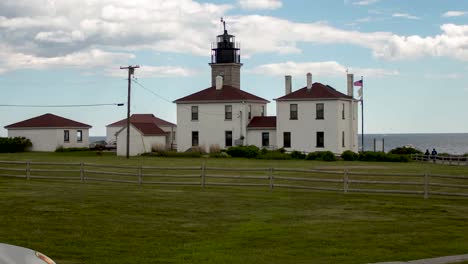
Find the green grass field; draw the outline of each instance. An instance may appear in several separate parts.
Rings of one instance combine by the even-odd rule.
[[[376,195],[276,189],[271,192],[266,188],[209,187],[203,190],[199,186],[189,187],[104,183],[88,183],[0,178],[0,242],[18,245],[38,250],[50,256],[59,264],[86,263],[281,263],[364,263],[397,260],[409,260],[468,253],[468,199],[432,197],[426,201],[421,196],[401,195]],[[206,159],[205,163],[210,166],[238,167],[331,168],[355,167],[355,171],[422,172],[468,175],[468,167],[409,163],[405,164],[349,162],[274,161],[237,159]],[[127,160],[110,155],[98,156],[91,152],[78,153],[40,153],[0,154],[0,160],[21,160],[71,162],[88,162],[106,164],[160,166],[199,166],[203,159],[177,159],[140,157]]]

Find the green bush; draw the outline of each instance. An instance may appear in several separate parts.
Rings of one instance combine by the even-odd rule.
[[[279,152],[281,151],[268,151],[268,152],[264,154],[260,154],[256,157],[257,159],[276,160],[289,160],[291,159],[291,155],[284,153]]]
[[[216,152],[218,153],[213,152],[215,153],[210,153],[209,156],[211,158],[227,158],[230,156],[225,152]]]
[[[328,161],[336,161],[336,158],[334,153],[330,151],[319,151],[315,152],[312,152],[307,155],[306,159],[309,160]]]
[[[406,162],[410,161],[410,159],[408,155],[401,155],[389,153],[388,154],[383,152],[374,152],[368,151],[366,152],[361,152],[358,159],[361,161],[366,161],[387,162]]]
[[[406,155],[415,154],[423,154],[423,152],[417,149],[410,147],[398,147],[389,151],[390,154]]]
[[[260,150],[258,147],[251,145],[247,146],[237,146],[228,148],[226,152],[232,157],[240,157],[251,158],[255,158],[259,155],[260,151]]]
[[[23,152],[28,150],[28,148],[32,147],[32,144],[30,140],[24,137],[14,137],[12,138],[0,138],[0,153],[8,153]]]
[[[298,151],[292,151],[290,155],[292,159],[305,159],[307,155],[302,152]]]
[[[88,151],[91,149],[84,147],[86,148],[75,148],[77,147],[70,148],[65,148],[62,146],[58,147],[55,151],[56,152],[75,152]]]
[[[139,156],[161,157],[171,157],[190,158],[198,158],[202,156],[203,155],[199,152],[186,152],[166,151],[159,151],[157,152],[151,152],[143,153]]]
[[[345,151],[341,154],[341,158],[346,161],[354,161],[358,160],[359,156],[360,155],[352,151],[348,150]]]

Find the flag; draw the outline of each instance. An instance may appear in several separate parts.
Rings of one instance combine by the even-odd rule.
[[[363,87],[363,80],[359,80],[354,82],[354,86],[358,86]]]
[[[361,85],[361,89],[360,87],[357,92],[359,97],[361,98],[362,96],[362,89],[363,89]]]

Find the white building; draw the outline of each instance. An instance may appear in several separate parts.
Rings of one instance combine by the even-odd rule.
[[[276,130],[278,147],[284,147],[287,151],[295,150],[307,152],[322,151],[327,150],[336,153],[341,153],[346,150],[358,151],[358,132],[357,109],[358,101],[353,98],[353,83],[351,74],[348,75],[348,95],[343,94],[330,86],[319,83],[312,83],[312,76],[309,72],[307,75],[307,86],[293,92],[291,90],[291,77],[286,75],[286,94],[282,97],[275,99],[277,103],[277,125]]]
[[[240,61],[240,51],[233,35],[229,35],[225,29],[223,34],[218,36],[216,46],[212,51],[212,60],[210,64],[212,71],[212,86],[203,90],[174,101],[177,105],[177,122],[178,126],[177,141],[177,151],[185,151],[193,147],[199,147],[208,151],[211,146],[217,146],[221,148],[226,148],[235,145],[242,145],[249,144],[247,136],[247,126],[253,117],[266,115],[266,105],[269,101],[244,91],[240,90],[240,69],[242,65]]]
[[[32,151],[55,151],[58,147],[69,148],[74,147],[78,148],[89,147],[89,130],[92,126],[48,113],[43,115],[12,124],[4,127],[8,130],[8,137],[24,137],[30,139],[32,143]]]
[[[216,145],[223,149],[235,145],[254,145],[260,148],[274,149],[283,147],[290,151],[295,150],[309,152],[330,150],[335,153],[341,153],[345,150],[351,150],[357,152],[358,148],[357,133],[358,133],[357,108],[358,101],[353,98],[353,79],[352,74],[348,74],[348,95],[344,94],[327,85],[319,83],[312,83],[312,74],[307,75],[307,86],[296,91],[292,92],[291,77],[286,75],[286,94],[282,97],[275,99],[277,103],[276,117],[268,117],[266,111],[267,100],[241,90],[240,85],[240,50],[234,40],[234,35],[229,35],[225,29],[224,34],[217,36],[216,48],[212,48],[212,60],[210,64],[212,71],[212,86],[203,90],[174,101],[177,105],[177,117],[178,131],[177,135],[178,151],[185,151],[193,147],[200,147],[208,151],[210,147]]]
[[[164,131],[154,123],[147,123],[131,121],[130,126],[130,135],[129,142],[130,146],[129,153],[130,156],[135,156],[147,152],[151,152],[153,148],[166,149],[167,145],[167,139],[170,134]],[[127,149],[127,128],[123,127],[116,133],[117,141],[117,156],[125,156]]]
[[[172,123],[157,117],[152,114],[133,114],[130,118],[131,123],[148,123],[156,125],[160,129],[164,132],[166,132],[165,137],[165,141],[163,145],[168,149],[174,149],[176,145],[176,136],[177,126]],[[106,126],[106,142],[110,143],[117,142],[117,132],[118,132],[127,126],[127,120],[126,118],[110,124]]]

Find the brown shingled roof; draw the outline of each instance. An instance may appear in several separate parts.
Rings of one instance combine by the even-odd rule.
[[[169,133],[167,132],[165,132],[155,124],[153,123],[147,123],[131,122],[132,125],[137,129],[144,135],[146,136],[155,135],[165,135]]]
[[[157,125],[158,126],[176,126],[176,125],[172,123],[156,117],[152,114],[135,114],[131,115],[130,120],[131,122],[144,123],[153,123]],[[119,127],[126,126],[127,119],[126,118],[119,121],[107,125],[107,127]]]
[[[12,124],[5,126],[6,129],[15,128],[91,128],[92,126],[72,120],[58,116],[53,114],[48,113],[43,115]]]
[[[247,128],[276,128],[276,116],[254,116],[248,125]]]
[[[263,98],[254,95],[234,87],[225,85],[220,90],[216,90],[216,87],[214,86],[181,98],[174,101],[174,103],[194,102],[198,102],[213,101],[213,102],[220,101],[257,101],[268,103],[269,101]]]
[[[289,100],[303,100],[326,99],[353,99],[353,97],[344,94],[336,90],[332,87],[321,83],[313,83],[310,91],[307,90],[307,87],[302,88],[284,96],[275,99],[276,101]]]

